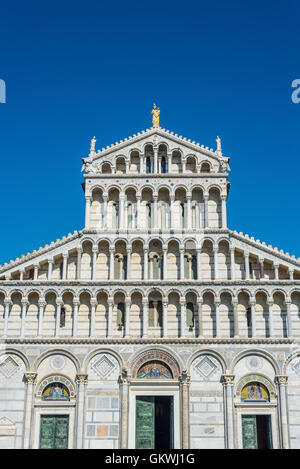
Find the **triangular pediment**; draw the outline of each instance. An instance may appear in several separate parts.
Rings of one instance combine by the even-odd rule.
[[[223,155],[221,149],[214,149],[201,145],[197,142],[160,127],[152,127],[146,131],[142,131],[116,143],[96,151],[95,146],[95,139],[90,152],[87,158],[83,158],[84,164],[87,160],[96,169],[98,165],[106,161],[111,163],[116,156],[123,156],[126,158],[131,151],[137,151],[143,153],[144,148],[147,144],[156,145],[166,144],[168,151],[180,150],[186,157],[195,155],[198,159],[211,160],[217,169],[222,163],[227,169],[230,169],[228,163],[230,158]]]

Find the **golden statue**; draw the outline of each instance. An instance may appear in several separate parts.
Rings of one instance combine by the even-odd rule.
[[[151,111],[152,117],[152,121],[153,127],[159,127],[159,121],[160,111],[158,107],[157,109],[155,104],[154,104],[152,112]]]

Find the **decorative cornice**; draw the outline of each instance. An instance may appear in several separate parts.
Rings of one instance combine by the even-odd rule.
[[[86,344],[91,345],[124,344],[174,344],[216,344],[230,344],[234,345],[241,344],[247,344],[254,345],[259,344],[280,345],[298,344],[300,340],[289,338],[219,338],[166,338],[162,339],[148,338],[7,338],[0,340],[0,344],[21,345],[29,344],[50,345],[62,344],[69,345],[77,345]]]

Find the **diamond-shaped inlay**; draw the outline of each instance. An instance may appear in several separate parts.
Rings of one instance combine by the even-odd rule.
[[[113,362],[105,355],[104,355],[96,361],[92,366],[93,370],[101,377],[104,378],[108,376],[115,368],[115,366]]]
[[[202,360],[199,361],[195,367],[195,368],[199,374],[205,378],[207,378],[213,374],[216,371],[217,367],[215,364],[209,357],[205,356]]]
[[[292,369],[300,376],[300,361],[298,361],[298,362],[292,365]]]
[[[11,377],[18,369],[19,367],[18,363],[10,356],[7,356],[0,364],[0,370],[1,374],[7,378]]]

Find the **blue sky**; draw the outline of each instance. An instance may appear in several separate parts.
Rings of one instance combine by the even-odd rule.
[[[216,136],[221,135],[224,154],[231,157],[230,192],[228,200],[228,228],[241,231],[300,257],[299,177],[300,165],[299,137],[300,105],[291,101],[292,81],[300,77],[299,44],[299,3],[295,1],[231,1],[139,2],[59,1],[45,2],[12,0],[1,5],[0,54],[0,78],[6,81],[8,102],[0,104],[1,206],[0,264],[83,227],[85,204],[82,188],[81,158],[87,155],[91,138],[96,135],[99,148],[150,127],[153,101],[161,108],[161,126],[215,149]]]

